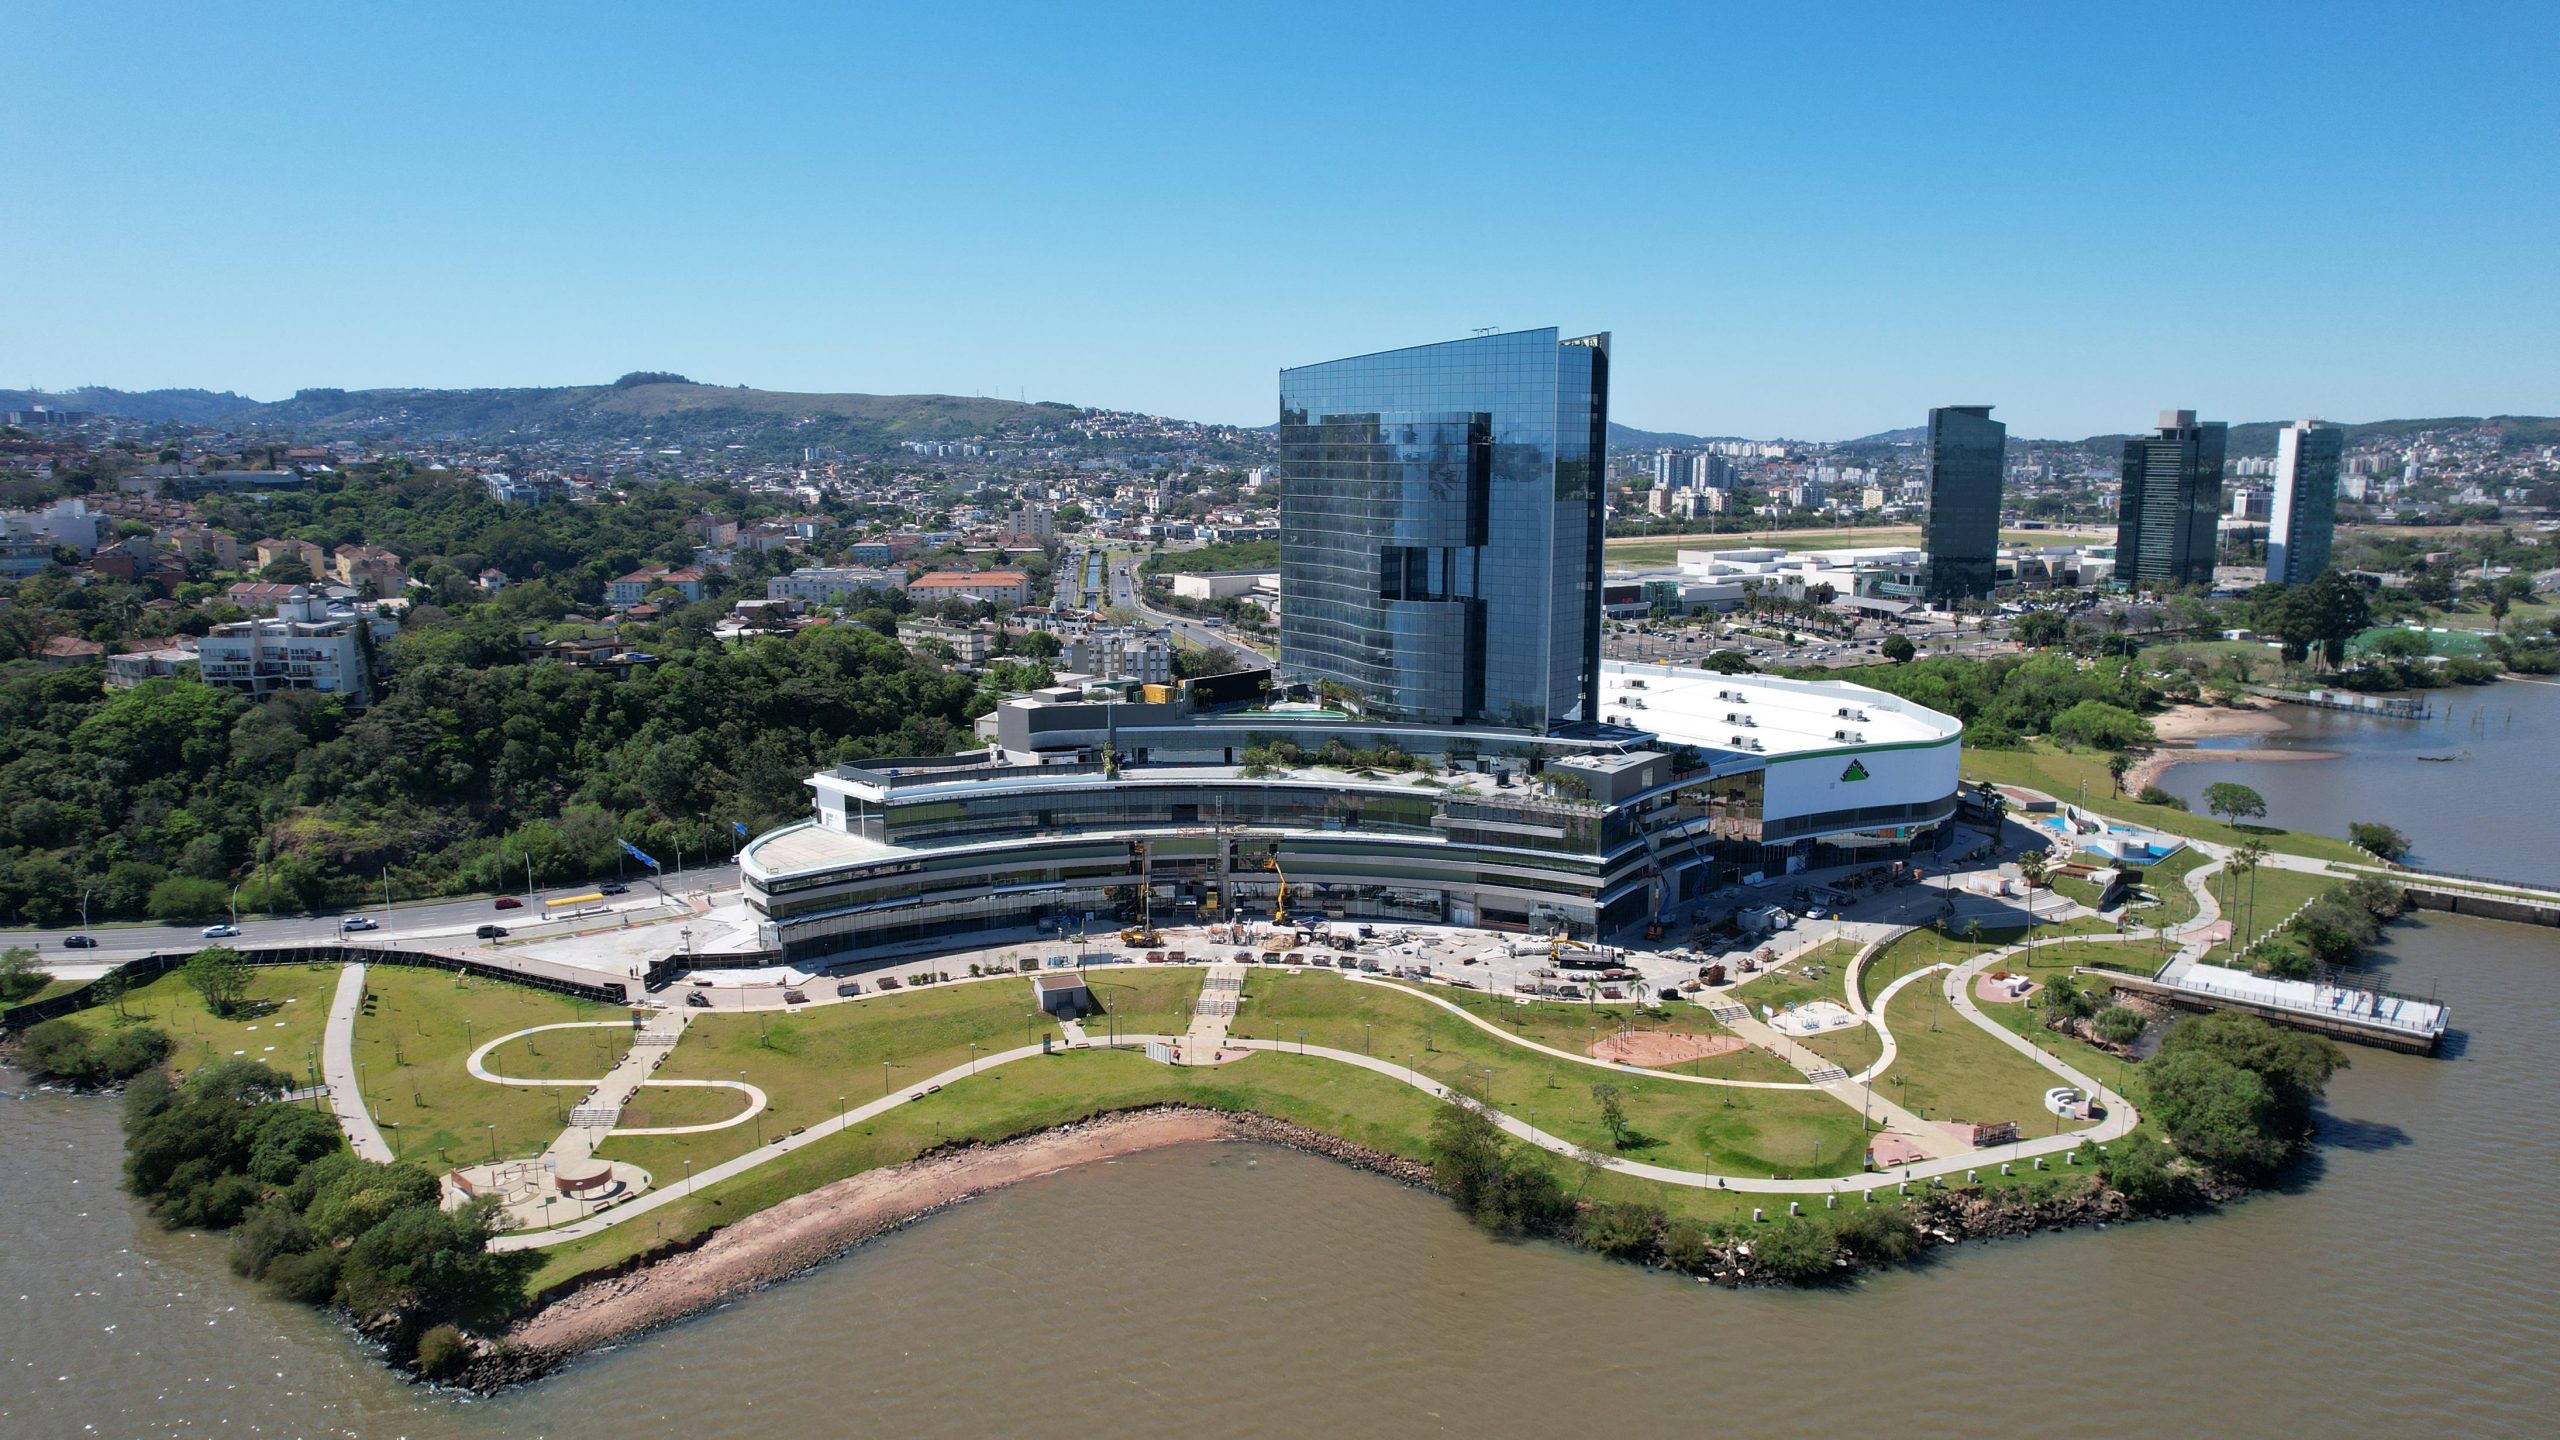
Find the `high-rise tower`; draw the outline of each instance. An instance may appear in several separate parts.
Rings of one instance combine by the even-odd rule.
[[[2192,410],[2161,411],[2154,436],[2129,438],[2124,442],[2116,569],[2117,577],[2134,585],[2211,585],[2217,553],[2227,426],[2221,422],[2198,422]]]
[[[1345,685],[1375,714],[1543,730],[1596,717],[1608,380],[1608,335],[1564,339],[1553,327],[1415,347],[1282,370],[1280,375],[1282,678]]]
[[[2276,478],[2267,551],[2267,580],[2296,586],[2314,580],[2329,566],[2343,444],[2342,430],[2304,419],[2286,427],[2278,436]]]
[[[1930,411],[1927,438],[1928,494],[1922,544],[1928,558],[1927,599],[1936,604],[1991,597],[1996,580],[1999,522],[2005,459],[2005,424],[1990,419],[1991,405],[1941,407]]]

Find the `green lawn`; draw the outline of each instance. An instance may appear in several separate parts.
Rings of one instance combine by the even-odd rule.
[[[66,1018],[93,1031],[120,1024],[147,1023],[164,1030],[174,1042],[169,1063],[174,1070],[189,1071],[208,1061],[235,1057],[260,1061],[306,1084],[316,1073],[318,1052],[339,970],[335,965],[252,966],[243,1009],[231,1019],[214,1018],[199,994],[175,972],[166,972],[128,991],[120,1003],[88,1007]]]
[[[1111,1033],[1115,1025],[1119,1035],[1180,1034],[1189,1029],[1192,1007],[1200,992],[1206,967],[1196,966],[1086,971],[1087,986],[1106,1009],[1107,1015],[1087,1017],[1083,1022],[1088,1037],[1099,1038]]]
[[[1628,1029],[1718,1035],[1729,1033],[1702,1009],[1682,1004],[1660,1013],[1626,1003],[1602,1004],[1538,1001],[1522,1004],[1500,994],[1436,988],[1429,993],[1493,1023],[1521,1039],[1584,1055],[1597,1038]],[[1799,1073],[1780,1059],[1754,1046],[1743,1050],[1670,1067],[1681,1073],[1727,1078],[1786,1082],[1802,1079]]]
[[[494,1049],[484,1061],[486,1068],[497,1074],[530,1079],[601,1080],[628,1051],[632,1030],[626,1025],[551,1032],[514,1039]],[[488,1032],[478,1032],[484,1041]]]
[[[608,1137],[598,1153],[641,1165],[663,1184],[681,1174],[686,1159],[699,1171],[811,1123],[895,1089],[970,1062],[972,1041],[985,1053],[1011,1049],[1060,1033],[1053,1021],[1035,1010],[1028,976],[912,989],[796,1011],[704,1014],[694,1019],[656,1074],[667,1079],[743,1079],[766,1091],[771,1103],[755,1124],[682,1137]]]
[[[1307,1042],[1406,1062],[1418,1075],[1479,1088],[1498,1107],[1522,1116],[1552,1134],[1595,1150],[1694,1169],[1711,1153],[1720,1172],[1758,1175],[1828,1175],[1855,1172],[1863,1160],[1860,1117],[1832,1097],[1812,1091],[1767,1091],[1691,1085],[1537,1056],[1445,1013],[1394,987],[1356,984],[1319,972],[1304,975],[1261,971],[1249,978],[1237,1032],[1252,1037]],[[1591,1086],[1598,1081],[1618,1087],[1630,1140],[1621,1152],[1603,1121]]]
[[[2184,877],[2211,859],[2201,850],[2190,845],[2163,861],[2143,867],[2143,877],[2136,896],[2123,911],[2131,922],[2145,926],[2181,926],[2196,917],[2199,907],[2184,883]],[[2058,874],[2049,883],[2054,891],[2094,910],[2101,894],[2095,880]],[[2140,891],[2156,897],[2156,903],[2140,898]]]
[[[2081,967],[2147,975],[2158,969],[2162,957],[2156,945],[2146,940],[2121,942],[2091,941],[2040,947],[2023,951],[2002,963],[2002,968],[2043,976]]]
[[[501,1158],[539,1154],[557,1135],[582,1091],[569,1087],[499,1086],[470,1077],[464,1063],[473,1047],[516,1030],[549,1023],[628,1019],[627,1009],[499,981],[428,968],[374,965],[365,972],[372,1005],[355,1021],[352,1046],[367,1103],[402,1156],[433,1167],[487,1160],[493,1143]],[[599,1079],[628,1041],[627,1033],[601,1029],[549,1033],[502,1049],[503,1056],[530,1066],[529,1079],[549,1073]]]
[[[1975,955],[2022,937],[2026,932],[2021,927],[1982,931],[1979,943],[1942,935],[1932,928],[1920,928],[1895,939],[1876,954],[1859,976],[1859,988],[1863,1001],[1872,1008],[1878,995],[1896,978],[1936,963],[1959,963]]]
[[[2337,877],[2260,866],[2251,876],[2236,877],[2228,873],[2215,879],[2217,891],[2223,898],[2225,919],[2232,923],[2234,940],[2243,947],[2252,938],[2277,928],[2308,900],[2341,884]],[[2207,963],[2225,963],[2233,952],[2233,941],[2217,945],[2203,957]]]
[[[2324,859],[2351,860],[2366,858],[2346,841],[2321,835],[2253,826],[2245,831],[2214,818],[2164,806],[2143,804],[2126,797],[2110,798],[2112,781],[2105,768],[2105,753],[2094,751],[2065,752],[2045,742],[2037,742],[2028,749],[2013,751],[1965,748],[1962,761],[1962,774],[1967,781],[1984,780],[2039,789],[2076,804],[2085,786],[2090,805],[2108,815],[2186,837],[2236,845],[2254,837],[2281,851]]]
[[[1762,973],[1734,987],[1732,996],[1751,1005],[1756,1015],[1763,1006],[1782,1011],[1792,1004],[1813,1000],[1841,1001],[1845,998],[1845,969],[1863,948],[1862,942],[1840,940],[1826,942],[1805,956],[1778,970]]]
[[[749,1102],[743,1092],[717,1087],[646,1085],[620,1113],[617,1128],[652,1128],[714,1123],[743,1115]]]
[[[1959,1120],[1977,1123],[2016,1121],[2028,1136],[2049,1132],[2052,1118],[2042,1107],[2042,1094],[2061,1081],[1953,1010],[1934,978],[1907,987],[1894,997],[1885,1017],[1899,1048],[1894,1065],[1876,1081],[1876,1091],[1932,1120]],[[1986,1010],[2016,1009],[2012,1006],[1984,1006]]]

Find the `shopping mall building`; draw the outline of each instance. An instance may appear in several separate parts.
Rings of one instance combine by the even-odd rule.
[[[1959,722],[1909,702],[1856,685],[1612,663],[1601,666],[1599,720],[1550,733],[1384,721],[1311,705],[1211,704],[1201,686],[1134,701],[1109,690],[1049,690],[1007,700],[979,724],[985,748],[959,755],[848,764],[812,777],[812,818],[757,837],[741,854],[747,900],[791,963],[847,965],[922,941],[1055,924],[1109,926],[1146,908],[1156,924],[1271,914],[1285,878],[1290,915],[1439,922],[1588,936],[1691,909],[1717,887],[1865,858],[1896,858],[1930,846],[1957,808]]]

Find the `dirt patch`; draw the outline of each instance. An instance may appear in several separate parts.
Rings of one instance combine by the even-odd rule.
[[[1174,1108],[1111,1116],[995,1145],[956,1150],[848,1177],[782,1202],[719,1231],[696,1249],[584,1286],[519,1322],[507,1332],[507,1349],[518,1367],[538,1373],[563,1359],[703,1310],[730,1296],[788,1277],[913,1219],[978,1194],[1093,1162],[1165,1147],[1226,1138],[1233,1132],[1227,1116]]]
[[[1914,1139],[1887,1131],[1875,1136],[1869,1147],[1869,1154],[1874,1164],[1880,1169],[1921,1162],[1932,1158],[1929,1150]]]
[[[1734,1036],[1665,1031],[1625,1031],[1609,1036],[1588,1047],[1586,1053],[1594,1058],[1642,1067],[1674,1065],[1723,1055],[1746,1049],[1747,1042]]]

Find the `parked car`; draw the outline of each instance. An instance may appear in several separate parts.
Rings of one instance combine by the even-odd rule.
[[[523,908],[523,901],[517,898],[509,896],[497,897],[493,904],[493,908],[500,910],[517,909]]]
[[[698,1008],[709,1008],[712,1003],[710,996],[706,992],[697,989],[686,992],[683,1003],[688,1006]]]
[[[484,939],[506,938],[509,932],[505,927],[493,924],[484,924],[476,928],[475,934],[477,938]]]
[[[378,922],[367,916],[353,916],[342,919],[338,927],[341,932],[371,931],[379,929]]]
[[[840,997],[857,995],[862,993],[862,982],[857,979],[846,979],[838,982],[836,986],[836,992]]]
[[[798,1005],[810,1003],[809,998],[804,991],[797,989],[786,989],[783,993],[783,999],[787,1005]]]
[[[63,947],[69,949],[80,949],[97,948],[98,942],[95,937],[84,934],[67,935],[62,941]]]
[[[600,893],[607,895],[620,895],[628,893],[629,886],[621,883],[607,883],[598,887]]]
[[[202,938],[213,939],[238,937],[241,933],[238,926],[228,923],[217,923],[203,927],[201,934]]]

